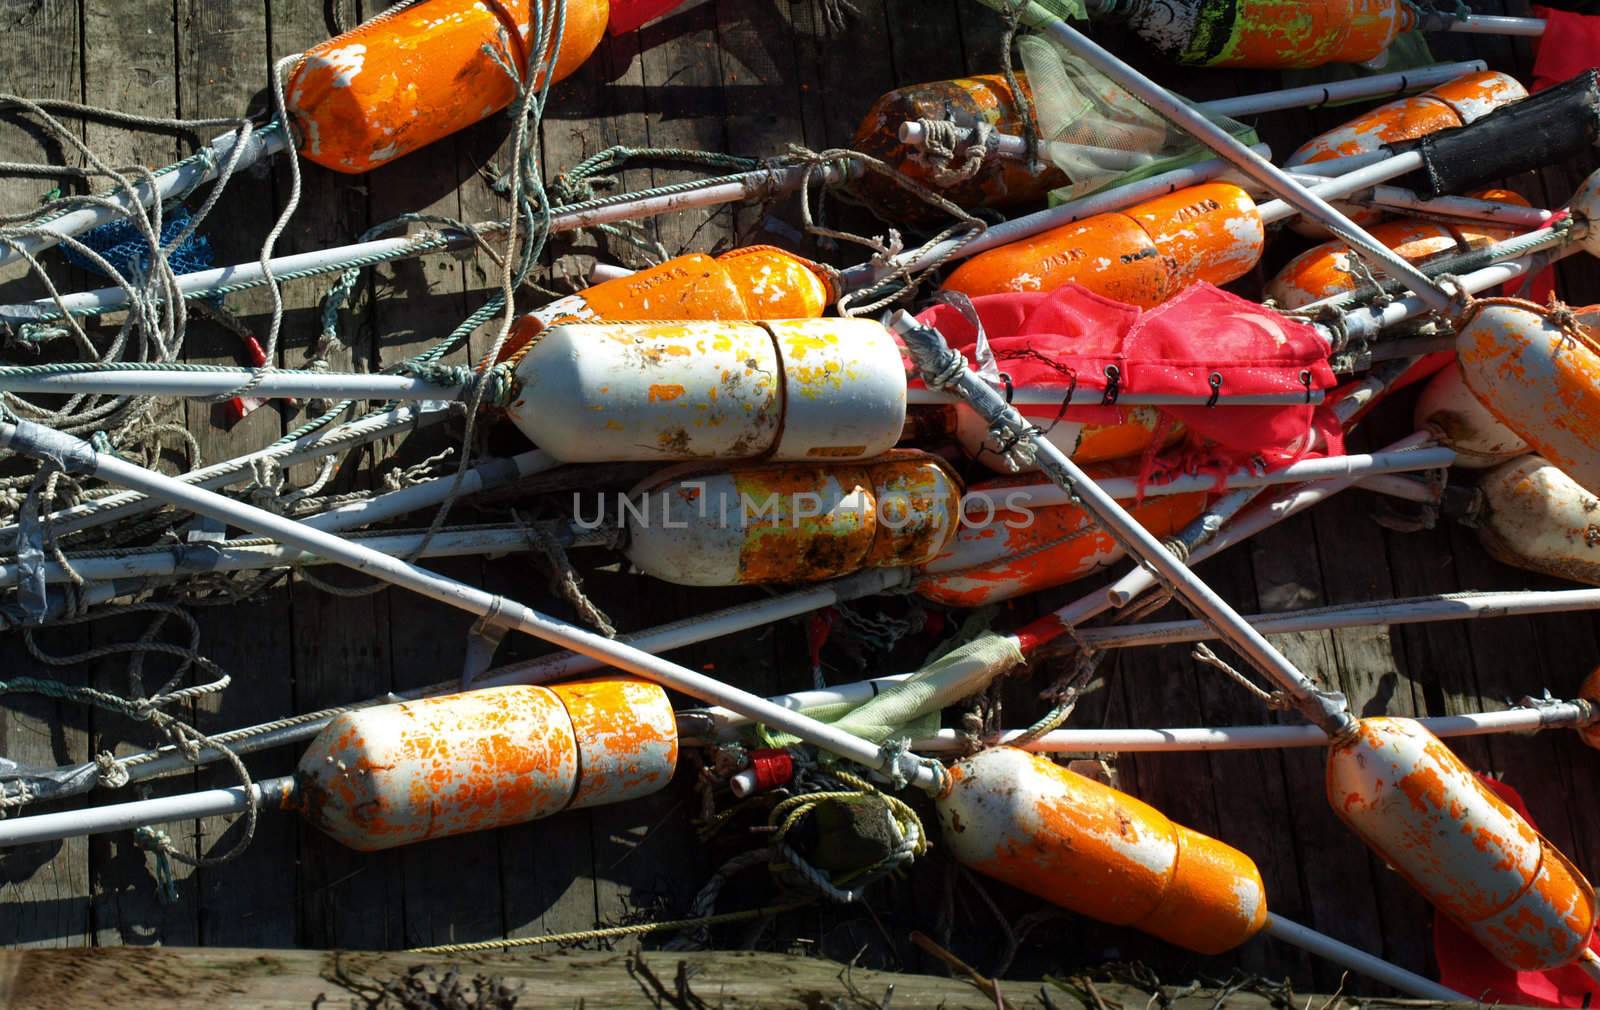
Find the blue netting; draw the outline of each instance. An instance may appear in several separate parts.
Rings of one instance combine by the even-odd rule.
[[[130,220],[122,219],[95,228],[83,234],[79,240],[100,255],[112,266],[125,275],[147,273],[151,262],[151,250],[148,243]],[[169,252],[168,260],[175,273],[182,274],[212,268],[215,264],[208,238],[197,233]],[[169,243],[190,224],[192,215],[180,206],[165,213],[160,237],[163,247]],[[92,272],[99,272],[97,265],[85,256],[70,248],[64,248],[64,255],[72,264]]]

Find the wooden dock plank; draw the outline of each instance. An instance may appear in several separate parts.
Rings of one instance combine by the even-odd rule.
[[[95,941],[88,841],[77,839],[8,850],[0,855],[0,943],[17,947],[89,946]],[[0,34],[0,66],[5,67],[5,89],[30,96],[81,102],[84,83],[79,4],[71,2],[7,6],[5,28]],[[0,755],[25,766],[50,767],[87,760],[90,746],[88,713],[81,707],[34,696],[12,695],[0,716]],[[62,160],[60,146],[21,126],[28,118],[6,113],[0,125],[0,159],[35,163]],[[29,657],[19,634],[13,633],[0,642],[0,656],[7,668],[82,686],[89,684],[88,670],[43,668]],[[10,177],[0,189],[0,210],[17,214],[39,205],[59,179]],[[77,630],[37,635],[40,645],[54,653],[71,653],[82,647]],[[25,277],[26,267],[14,264],[0,273],[0,291],[36,294],[37,285],[15,279]],[[51,269],[58,284],[68,281],[67,271]]]

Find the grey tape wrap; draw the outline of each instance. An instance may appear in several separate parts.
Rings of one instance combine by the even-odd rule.
[[[96,453],[87,441],[31,421],[18,420],[13,425],[14,429],[9,440],[9,446],[19,452],[42,461],[70,474],[92,474],[96,467]]]

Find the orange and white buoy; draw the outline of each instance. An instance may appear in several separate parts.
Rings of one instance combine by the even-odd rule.
[[[1264,226],[1254,201],[1241,188],[1225,183],[1209,183],[1184,189],[1119,211],[1094,216],[980,253],[964,262],[946,279],[943,288],[972,296],[1019,291],[1049,291],[1075,282],[1100,295],[1144,308],[1153,307],[1197,281],[1222,285],[1247,273],[1259,259],[1264,243]]]
[[[549,326],[559,322],[706,320],[774,320],[819,318],[838,295],[830,269],[772,246],[758,245],[738,249],[713,257],[694,252],[625,276],[603,281],[523,315],[515,323],[501,353],[502,360],[513,355]]]
[[[1285,160],[1285,165],[1291,167],[1375,152],[1382,146],[1473,123],[1496,109],[1529,97],[1525,87],[1510,75],[1496,71],[1484,71],[1467,75],[1418,95],[1402,98],[1367,111],[1305,143]]]
[[[1304,0],[1288,5],[1268,0],[1166,0],[1136,5],[1128,24],[1139,36],[1169,58],[1186,65],[1271,69],[1310,68],[1334,62],[1364,63],[1379,57],[1397,36],[1417,24],[1414,9],[1399,0]]]
[[[1526,455],[1496,467],[1486,473],[1478,485],[1485,505],[1477,530],[1480,541],[1491,556],[1505,564],[1559,578],[1600,586],[1600,500],[1539,455]]]
[[[942,460],[924,453],[900,452],[863,464],[759,464],[708,472],[703,466],[676,467],[636,488],[624,513],[628,559],[646,574],[681,585],[716,586],[812,581],[837,577],[865,568],[917,566],[933,558],[950,540],[961,520],[961,482]]]
[[[1044,432],[1043,436],[1080,464],[1098,463],[1124,459],[1173,444],[1184,436],[1185,429],[1182,423],[1165,419],[1156,408],[1147,406],[1116,407],[1120,419],[1110,424],[1081,423],[1058,417],[1061,411],[1058,405],[1018,404],[1017,408],[1024,417]],[[1016,472],[983,420],[966,405],[944,408],[953,412],[953,436],[966,454],[998,473],[1009,474]],[[1023,467],[1023,472],[1035,472],[1037,464]]]
[[[384,14],[307,50],[286,81],[285,98],[303,156],[333,170],[355,173],[369,171],[495,114],[515,100],[520,86],[541,87],[546,73],[558,81],[568,76],[593,53],[603,38],[609,11],[608,0],[568,0],[553,67],[551,58],[556,42],[532,61],[532,80],[513,81],[505,67],[524,73],[533,44],[531,0],[422,0],[392,14]]]
[[[669,783],[676,765],[678,744],[675,717],[665,692],[656,684],[629,678],[607,678],[554,685],[502,687],[357,710],[341,715],[318,735],[302,758],[296,776],[299,801],[308,820],[340,842],[359,851],[374,851],[431,839],[527,822],[565,810],[625,801],[651,794]]]
[[[1355,733],[1331,744],[1327,772],[1327,796],[1336,814],[1433,904],[1505,965],[1520,971],[1543,971],[1574,963],[1586,949],[1597,919],[1594,889],[1564,855],[1486,787],[1439,739],[1412,719],[1370,718],[1361,720]]]
[[[1468,389],[1459,366],[1452,362],[1438,372],[1424,385],[1413,414],[1416,429],[1436,432],[1441,442],[1457,453],[1454,465],[1466,469],[1480,469],[1494,466],[1521,456],[1530,450],[1526,441],[1499,421]]]
[[[1241,945],[1268,924],[1268,910],[1264,884],[1250,857],[1223,843],[1177,824],[1147,804],[1036,755],[1008,747],[994,747],[951,766],[948,789],[936,800],[945,843],[959,862],[1029,894],[1108,923],[1131,926],[1193,952],[1215,955]]]
[[[967,520],[945,549],[924,567],[914,587],[921,597],[946,606],[968,608],[1003,601],[1085,577],[1123,558],[1124,550],[1082,507],[1068,503],[1032,507],[1016,489],[1036,482],[1038,478],[1020,476],[993,480],[973,488],[967,499]],[[1189,492],[1122,503],[1141,524],[1158,537],[1172,536],[1201,513],[1208,498],[1204,492]],[[1088,473],[1097,478],[1127,473],[1127,468],[1090,467]]]

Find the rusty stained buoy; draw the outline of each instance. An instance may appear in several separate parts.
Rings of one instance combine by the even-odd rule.
[[[1037,482],[1037,478],[1021,476],[993,480],[974,487],[968,495],[968,520],[945,549],[923,568],[914,588],[923,598],[947,606],[969,608],[1002,601],[1083,578],[1121,559],[1125,554],[1112,536],[1099,526],[1082,507],[1068,503],[1030,507],[1025,498],[1014,494],[1016,488]],[[1204,491],[1150,497],[1141,502],[1123,501],[1124,507],[1157,538],[1173,535],[1202,512],[1208,498]],[[1090,467],[1088,473],[1095,478],[1127,475],[1132,469],[1125,467]]]
[[[1451,363],[1439,371],[1425,384],[1415,407],[1413,417],[1416,428],[1432,431],[1442,444],[1456,452],[1454,465],[1466,469],[1479,469],[1491,467],[1523,455],[1530,450],[1526,441],[1499,421],[1469,390],[1457,364]]]
[[[720,586],[824,580],[867,568],[917,566],[936,556],[960,524],[961,482],[942,460],[924,453],[900,452],[864,464],[774,464],[745,466],[709,472],[701,468],[675,468],[636,487],[623,514],[628,537],[626,555],[637,568],[651,576],[682,585]]]
[[[848,460],[873,458],[894,447],[906,421],[906,376],[897,343],[883,326],[870,320],[831,318],[759,322],[564,323],[550,327],[515,367],[516,393],[506,413],[537,446],[564,462],[709,459]]]
[[[1600,501],[1547,460],[1535,455],[1527,455],[1496,467],[1485,474],[1479,484],[1486,512],[1478,526],[1478,538],[1491,556],[1505,564],[1564,579],[1600,586]]]
[[[1021,291],[1051,291],[1073,281],[1104,297],[1149,309],[1196,282],[1224,284],[1247,273],[1259,259],[1264,243],[1263,226],[1254,201],[1240,187],[1214,182],[1183,189],[1123,210],[1097,215],[980,253],[964,262],[944,281],[943,288],[972,296]]]
[[[1033,173],[1025,160],[987,156],[975,170],[961,178],[945,177],[930,169],[929,155],[899,139],[900,124],[924,119],[949,121],[959,128],[972,129],[984,124],[1002,133],[1019,134],[1024,131],[1024,114],[1002,74],[916,84],[890,91],[876,101],[862,119],[850,148],[877,158],[962,207],[1005,207],[1044,200],[1052,189],[1068,184],[1065,176],[1045,160],[1040,171]],[[875,173],[869,173],[855,184],[885,216],[897,221],[917,221],[937,216],[940,212],[899,185]],[[1026,75],[1017,74],[1019,85],[1027,91]]]
[[[1363,63],[1378,58],[1398,35],[1411,29],[1416,22],[1413,10],[1399,0],[1299,0],[1293,4],[1272,0],[1146,0],[1135,6],[1128,23],[1134,32],[1168,58],[1185,65],[1270,69],[1309,68],[1336,62]]]
[[[743,247],[714,257],[696,253],[679,256],[624,277],[606,280],[518,317],[501,351],[501,360],[512,357],[551,324],[570,322],[706,320],[777,320],[821,317],[838,293],[828,268],[770,245]]]
[[[1423,895],[1504,964],[1519,971],[1543,971],[1572,963],[1586,947],[1597,920],[1594,890],[1567,858],[1481,783],[1443,743],[1414,720],[1399,718],[1363,718],[1354,734],[1330,745],[1326,782],[1328,798],[1336,814]]]
[[[1057,405],[1018,404],[1017,408],[1024,418],[1042,432],[1044,437],[1081,465],[1124,459],[1169,446],[1183,437],[1186,428],[1179,422],[1164,419],[1156,408],[1145,406],[1117,407],[1118,420],[1111,424],[1088,424],[1057,417],[1062,412]],[[953,412],[953,436],[966,454],[999,474],[1017,473],[1007,461],[1000,444],[993,436],[987,423],[965,403],[946,408]],[[1038,464],[1029,464],[1021,472],[1037,472]]]
[[[392,14],[384,14],[307,50],[286,81],[285,98],[301,155],[325,167],[350,174],[369,171],[495,114],[516,99],[519,86],[489,51],[497,52],[520,73],[528,63],[532,0],[424,0]],[[609,13],[608,0],[568,0],[553,80],[564,79],[592,54],[602,40]],[[532,87],[539,87],[549,67],[548,51],[534,61]]]
[[[303,811],[312,824],[354,850],[374,851],[452,835],[523,823],[565,810],[626,801],[653,793],[670,782],[677,759],[677,728],[670,702],[660,686],[631,678],[605,678],[554,685],[500,687],[358,710],[340,715],[314,739],[295,773]]]
[[[1177,824],[1140,800],[1059,766],[1044,757],[1008,747],[994,747],[951,766],[949,789],[936,801],[944,841],[957,860],[975,870],[1068,909],[1112,924],[1131,926],[1183,948],[1202,954],[1217,954],[1241,945],[1265,926],[1268,912],[1263,881],[1249,857],[1224,843]]]

